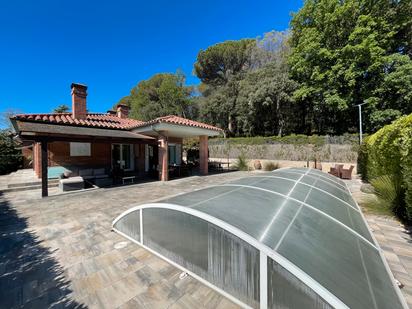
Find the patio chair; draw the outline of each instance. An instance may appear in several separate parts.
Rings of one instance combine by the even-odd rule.
[[[336,163],[335,167],[331,167],[329,172],[328,173],[332,175],[337,177],[341,177],[341,170],[343,167],[343,165],[337,164]]]
[[[343,179],[350,179],[348,180],[352,179],[352,172],[354,167],[352,164],[349,169],[345,169],[343,168],[339,171],[341,172],[341,176],[339,176]]]

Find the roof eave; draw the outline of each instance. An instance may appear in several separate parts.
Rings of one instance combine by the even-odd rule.
[[[132,129],[133,132],[136,132],[151,135],[158,135],[159,132],[168,132],[170,136],[178,136],[183,137],[200,136],[205,135],[211,137],[220,135],[223,131],[198,127],[179,124],[175,124],[163,122],[156,122],[158,123],[153,123],[142,126]]]

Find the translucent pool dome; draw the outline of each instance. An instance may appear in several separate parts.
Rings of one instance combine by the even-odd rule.
[[[215,289],[243,307],[252,308],[408,308],[397,286],[378,245],[370,231],[358,206],[344,182],[337,178],[317,170],[302,168],[291,168],[256,174],[231,182],[176,196],[154,203],[133,207],[114,220],[112,229],[151,251]]]

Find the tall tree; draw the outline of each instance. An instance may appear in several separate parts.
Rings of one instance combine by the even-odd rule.
[[[200,100],[200,114],[205,120],[224,128],[229,135],[270,135],[277,134],[281,135],[293,129],[295,115],[294,115],[291,95],[297,86],[289,77],[288,66],[286,60],[290,50],[288,42],[288,33],[272,31],[255,40],[245,40],[225,42],[209,47],[205,52],[201,51],[198,56],[198,60],[195,66],[195,71],[203,83],[199,86],[203,96]]]
[[[67,105],[63,104],[61,105],[60,105],[53,110],[53,113],[65,113],[69,111],[70,109]]]
[[[263,37],[258,37],[255,42],[255,44],[251,47],[250,58],[250,70],[255,70],[263,67],[269,64],[277,63],[281,65],[285,69],[287,69],[286,60],[290,53],[290,46],[289,41],[290,35],[288,31],[273,31],[275,30],[265,33]]]
[[[409,73],[410,34],[411,20],[405,17],[405,10],[412,14],[410,0],[389,1],[385,0],[372,1],[360,0],[307,0],[302,8],[293,18],[291,23],[292,31],[291,43],[292,53],[289,60],[292,77],[301,84],[294,96],[304,112],[302,119],[306,133],[329,133],[340,134],[355,128],[357,124],[356,104],[367,102],[365,117],[366,129],[370,131],[384,124],[398,114],[408,113],[412,112],[412,103],[408,96],[397,96],[397,103],[387,100],[391,76],[400,76],[399,72],[407,73],[402,79],[402,85],[409,87],[408,82],[412,77]],[[375,118],[375,125],[371,124]],[[405,88],[406,93],[411,91]]]
[[[239,102],[237,106],[238,122],[242,130],[243,135],[253,136],[256,135],[282,135],[290,133],[294,131],[296,122],[296,109],[293,103],[292,95],[297,86],[296,82],[290,79],[288,69],[283,63],[272,62],[259,69],[249,72],[246,76],[240,83]]]
[[[228,41],[211,46],[205,50],[201,50],[198,54],[196,63],[194,65],[194,72],[204,85],[203,87],[203,95],[208,98],[202,106],[202,111],[203,117],[207,120],[213,120],[213,123],[223,125],[229,135],[234,135],[240,132],[236,122],[236,107],[239,90],[239,83],[250,64],[250,54],[251,48],[256,42],[250,39],[244,39],[237,41]]]
[[[198,78],[204,83],[208,85],[219,86],[227,84],[233,76],[245,71],[248,67],[250,58],[250,53],[251,47],[255,44],[255,40],[249,39],[243,39],[238,41],[228,41],[211,46],[205,50],[200,51],[197,56],[197,60],[194,65],[194,71]]]
[[[287,63],[287,58],[290,52],[289,40],[289,36],[288,32],[281,32],[273,31],[265,34],[262,38],[258,38],[255,45],[251,48],[250,63],[250,68],[240,85],[239,103],[237,107],[238,120],[239,124],[242,128],[242,133],[246,135],[281,135],[292,132],[296,125],[296,109],[292,102],[292,94],[298,85],[289,78],[289,69]]]
[[[190,95],[191,97],[192,87],[185,86],[185,76],[179,72],[175,74],[167,73],[162,73],[154,75],[150,79],[142,81],[135,87],[131,91],[130,95],[122,98],[119,102],[127,105],[131,107],[130,117],[145,121],[162,116],[173,114],[185,117],[190,117],[192,113]]]

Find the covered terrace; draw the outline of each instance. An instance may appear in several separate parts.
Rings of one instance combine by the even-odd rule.
[[[148,122],[132,130],[132,132],[137,133],[156,138],[159,142],[158,154],[159,158],[159,176],[160,180],[165,181],[169,180],[170,162],[170,156],[180,156],[179,161],[180,163],[182,160],[182,152],[175,153],[174,145],[182,145],[183,138],[199,138],[199,171],[201,175],[208,175],[208,137],[217,136],[223,131],[213,126],[198,122],[176,116],[170,115],[171,116],[160,117]]]
[[[48,183],[49,151],[51,144],[64,142],[77,143],[84,143],[92,145],[101,144],[107,144],[109,148],[113,144],[150,145],[156,146],[158,142],[154,138],[130,131],[105,129],[97,128],[69,126],[21,121],[13,119],[13,124],[20,138],[24,141],[34,142],[34,157],[36,157],[34,164],[39,164],[33,168],[40,170],[42,185],[42,197],[48,196]]]

